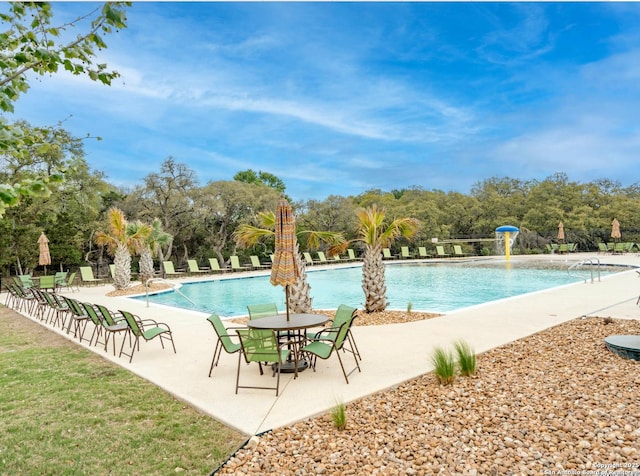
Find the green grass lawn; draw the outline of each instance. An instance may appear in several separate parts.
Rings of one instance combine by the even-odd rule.
[[[0,305],[0,475],[126,475],[209,474],[246,440],[246,436],[201,413],[150,383]]]

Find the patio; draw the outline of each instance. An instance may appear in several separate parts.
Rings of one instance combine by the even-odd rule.
[[[204,314],[177,310],[120,297],[106,297],[112,286],[82,287],[80,293],[64,293],[81,300],[105,305],[111,309],[129,310],[143,318],[149,317],[170,324],[178,353],[161,348],[157,341],[142,344],[131,365],[126,358],[119,358],[94,347],[89,349],[141,376],[224,423],[250,435],[287,425],[329,411],[337,401],[347,402],[394,386],[432,370],[430,356],[433,346],[448,346],[455,340],[464,339],[479,353],[577,317],[598,315],[620,318],[638,318],[638,276],[634,271],[625,271],[596,283],[580,283],[558,289],[474,307],[437,318],[403,324],[380,326],[356,326],[353,331],[363,358],[361,373],[355,372],[347,385],[336,360],[318,361],[317,371],[306,370],[294,380],[292,374],[282,374],[279,397],[270,391],[242,389],[235,395],[237,356],[223,354],[211,378],[207,378],[215,341],[215,335]],[[600,256],[602,263],[640,265],[636,254]],[[242,369],[241,379],[245,382],[272,379],[268,372],[263,376],[253,366]],[[552,256],[515,257],[511,259],[551,259],[571,262],[595,255],[591,254],[578,254],[569,256]]]

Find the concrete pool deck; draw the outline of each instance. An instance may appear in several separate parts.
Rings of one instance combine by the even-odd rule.
[[[178,354],[169,349],[162,349],[158,340],[142,343],[131,364],[126,357],[118,358],[100,348],[83,346],[137,374],[224,423],[250,435],[291,424],[297,421],[328,412],[337,402],[348,402],[394,386],[432,370],[430,355],[435,346],[449,347],[456,340],[465,339],[478,354],[575,318],[593,316],[633,319],[640,317],[640,310],[636,304],[640,290],[640,281],[634,269],[603,278],[600,282],[577,283],[550,290],[507,299],[449,313],[441,317],[408,323],[373,326],[356,326],[353,332],[362,357],[362,373],[355,372],[349,377],[350,383],[346,385],[335,355],[326,361],[319,360],[316,372],[305,370],[295,381],[292,374],[281,374],[280,394],[277,398],[274,391],[242,389],[235,395],[237,355],[222,354],[219,365],[209,379],[208,373],[216,338],[205,314],[174,309],[121,297],[106,297],[112,286],[82,287],[80,292],[63,292],[81,301],[103,304],[113,310],[122,309],[170,324]],[[568,265],[586,259],[598,259],[603,264],[640,266],[640,258],[637,254],[615,255],[597,255],[592,252],[564,255],[512,256],[512,261],[528,260],[560,261]],[[256,365],[242,365],[240,374],[242,384],[270,386],[276,384],[269,371],[260,376]],[[347,353],[343,360],[348,369],[353,368],[353,357]]]

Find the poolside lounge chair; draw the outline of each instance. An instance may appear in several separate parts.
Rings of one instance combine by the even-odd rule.
[[[303,257],[306,264],[307,265],[311,266],[315,263],[314,262],[309,252],[303,252]]]
[[[337,312],[332,327],[328,327],[317,333],[312,341],[301,349],[302,353],[312,355],[311,364],[312,368],[315,369],[317,358],[326,359],[330,358],[332,354],[336,355],[340,364],[344,378],[349,383],[348,376],[356,370],[361,371],[358,360],[358,355],[353,347],[351,342],[348,337],[351,325],[355,316],[355,309],[351,308],[354,312],[349,315],[346,313],[341,313],[340,318]],[[346,350],[353,353],[356,367],[348,373],[345,370],[339,350]],[[344,348],[347,342],[351,348]]]
[[[213,370],[218,364],[222,350],[224,349],[229,355],[241,351],[241,346],[239,342],[235,342],[231,339],[237,338],[237,334],[230,334],[228,330],[240,328],[241,327],[232,327],[226,328],[217,314],[211,314],[207,319],[212,326],[217,336],[217,340],[209,372],[209,376],[210,378]]]
[[[349,248],[348,250],[347,248],[348,259],[351,261],[356,261],[358,260],[353,249]]]
[[[250,270],[251,268],[249,267],[240,265],[239,259],[236,255],[230,257],[231,269],[234,271],[239,271]]]
[[[187,259],[188,267],[188,272],[191,274],[195,274],[208,273],[209,271],[204,269],[200,269],[199,265],[195,259],[189,259],[188,261]]]
[[[426,247],[422,246],[418,248],[418,256],[421,258],[429,258],[432,256],[426,251]]]
[[[383,259],[395,259],[398,257],[392,255],[391,252],[389,248],[384,248],[382,249],[383,255]]]
[[[598,252],[601,253],[606,253],[608,252],[608,248],[606,243],[602,242],[598,242]]]
[[[209,258],[210,267],[212,272],[226,272],[227,270],[226,268],[220,267],[219,263],[217,258]]]
[[[413,257],[414,256],[410,253],[409,248],[408,246],[402,246],[401,249],[401,255],[400,253],[401,258],[405,259],[409,259]]]
[[[318,251],[317,254],[318,258],[317,262],[321,264],[328,264],[328,262],[326,258],[325,253],[321,251]]]
[[[251,255],[250,257],[251,263],[251,267],[254,269],[266,269],[272,267],[268,264],[262,264],[259,259],[257,255]]]
[[[454,255],[454,256],[461,257],[468,256],[468,253],[463,252],[462,249],[461,245],[453,245]]]
[[[444,246],[440,245],[436,245],[436,257],[448,257],[451,255],[444,251]]]
[[[241,347],[241,352],[239,352],[236,382],[236,395],[239,388],[247,388],[271,390],[275,390],[278,397],[279,392],[280,370],[290,353],[290,349],[284,349],[281,347],[274,331],[268,330],[246,329],[238,329],[236,331],[240,339]],[[263,375],[262,362],[270,362],[276,364],[274,367],[274,375],[277,374],[276,387],[252,386],[240,385],[240,369],[243,356],[246,363],[257,362],[260,370],[260,375]]]
[[[174,265],[172,261],[163,261],[163,267],[164,273],[166,277],[175,276],[181,276],[185,274],[184,272],[175,270]]]
[[[22,288],[27,289],[28,289],[35,286],[35,284],[31,275],[19,275],[18,278],[18,283]]]
[[[164,323],[158,322],[152,319],[141,319],[129,312],[120,310],[120,312],[125,319],[131,333],[134,337],[134,341],[131,347],[131,354],[123,353],[124,345],[124,339],[122,344],[119,356],[124,355],[130,357],[129,363],[131,362],[137,346],[139,351],[139,342],[141,338],[148,342],[158,336],[163,350],[164,346],[163,340],[170,340],[175,354],[176,350],[170,327]]]
[[[93,269],[89,266],[82,266],[79,268],[81,276],[81,280],[83,284],[104,284],[107,280],[100,278],[95,278],[93,273]]]

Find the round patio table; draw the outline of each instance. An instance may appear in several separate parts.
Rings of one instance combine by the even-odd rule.
[[[289,361],[281,366],[280,371],[286,373],[294,372],[296,378],[298,372],[306,369],[310,365],[305,359],[299,359],[299,346],[304,341],[301,330],[324,325],[330,318],[324,315],[318,314],[296,313],[291,313],[287,321],[287,314],[280,314],[249,320],[247,326],[254,329],[272,330],[278,332],[287,332],[291,338],[292,333],[297,334],[297,338],[289,341],[289,348],[293,346],[294,362]]]

